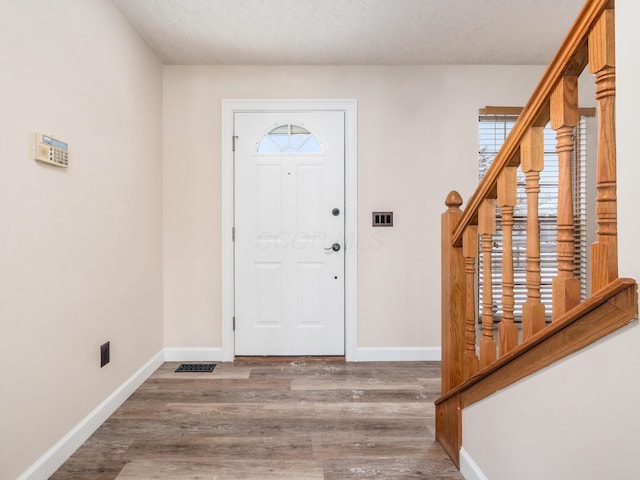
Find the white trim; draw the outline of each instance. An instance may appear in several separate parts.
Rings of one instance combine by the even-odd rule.
[[[174,362],[179,361],[222,361],[223,356],[221,348],[165,348],[164,353],[164,360],[168,362],[170,361]]]
[[[234,305],[234,259],[231,232],[233,226],[234,210],[233,188],[234,182],[232,141],[234,122],[234,112],[244,112],[281,111],[285,112],[300,111],[343,111],[345,115],[345,297],[345,355],[347,361],[356,361],[358,356],[357,347],[357,153],[357,101],[353,99],[319,99],[307,100],[285,99],[222,99],[221,208],[222,254],[222,361],[230,361],[234,360],[234,336],[233,327]]]
[[[357,349],[357,361],[441,361],[441,347],[361,347]]]
[[[481,470],[466,450],[461,446],[460,453],[460,472],[465,479],[466,480],[488,480],[488,479]]]
[[[161,366],[164,360],[164,351],[160,351],[102,402],[54,445],[23,473],[19,476],[17,480],[35,480],[46,479],[51,475],[72,455],[125,400],[156,370]]]

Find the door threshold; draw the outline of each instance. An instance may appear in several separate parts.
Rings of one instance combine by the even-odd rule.
[[[328,362],[345,363],[346,361],[345,356],[303,356],[237,356],[234,358],[234,362],[245,363],[249,362],[256,363],[288,363],[297,361],[314,362]]]

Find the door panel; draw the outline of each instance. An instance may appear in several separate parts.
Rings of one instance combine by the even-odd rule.
[[[321,232],[323,212],[322,213],[323,198],[325,193],[324,188],[325,172],[323,166],[314,165],[312,166],[306,165],[304,166],[299,166],[297,173],[298,181],[297,196],[296,200],[297,208],[297,221],[296,230],[301,236],[300,240],[305,240],[314,236]]]
[[[262,232],[276,232],[281,231],[283,227],[282,216],[283,212],[282,197],[282,178],[281,167],[278,165],[256,165],[257,181],[256,187],[258,192],[258,196],[257,201],[259,230]],[[260,237],[260,241],[265,240]]]
[[[344,112],[322,112],[272,113],[235,113],[234,124],[236,139],[235,164],[235,315],[236,319],[235,346],[236,355],[344,355]],[[274,141],[263,140],[270,130],[279,133]],[[267,153],[257,152],[260,144],[269,146]],[[305,140],[304,131],[313,133],[312,141]],[[329,248],[335,243],[341,246],[339,252]],[[337,216],[331,212],[334,208],[341,210]],[[296,137],[293,132],[304,132]]]
[[[256,284],[254,288],[257,295],[257,307],[256,328],[267,327],[282,327],[282,282],[283,278],[282,265],[278,263],[266,263],[256,262],[255,265],[254,275]]]

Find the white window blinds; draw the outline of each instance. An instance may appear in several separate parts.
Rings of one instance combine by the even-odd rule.
[[[551,319],[552,280],[557,274],[557,219],[558,163],[556,149],[555,131],[547,125],[544,131],[544,169],[540,175],[539,214],[540,223],[541,301],[546,307],[547,320]],[[574,235],[576,248],[574,257],[575,273],[581,280],[581,292],[583,299],[586,295],[586,235],[585,230],[586,216],[585,173],[586,157],[584,135],[585,129],[584,117],[581,118],[580,126],[576,128],[575,137],[576,148],[572,164],[574,183]],[[524,174],[518,169],[517,203],[514,209],[513,245],[515,314],[516,322],[522,318],[522,305],[526,299],[526,217],[527,209]],[[479,115],[479,175],[481,180],[518,118],[513,115],[491,115]],[[494,317],[499,320],[502,316],[502,231],[500,209],[497,207],[497,229],[493,239],[492,266],[493,303]],[[478,298],[482,298],[482,280],[483,270],[481,260],[478,264],[479,279],[478,284]]]

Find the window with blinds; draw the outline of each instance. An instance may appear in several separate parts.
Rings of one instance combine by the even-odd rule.
[[[557,274],[557,220],[558,166],[555,133],[548,124],[544,131],[544,169],[540,175],[539,214],[540,226],[541,288],[541,301],[546,307],[547,320],[551,319],[552,280]],[[575,153],[572,162],[574,201],[575,275],[580,278],[582,299],[586,298],[586,279],[587,275],[586,260],[586,183],[585,118],[581,117],[580,125],[575,129]],[[526,299],[526,217],[527,207],[524,174],[518,169],[517,203],[514,209],[513,246],[515,307],[514,314],[516,321],[520,321],[522,316],[522,305]],[[479,118],[479,175],[482,179],[517,119],[515,115],[481,114]],[[494,318],[499,320],[502,316],[502,230],[500,209],[497,208],[497,224],[496,233],[493,238],[492,269],[493,302]],[[481,259],[478,263],[478,298],[482,298],[482,287],[483,269]]]

